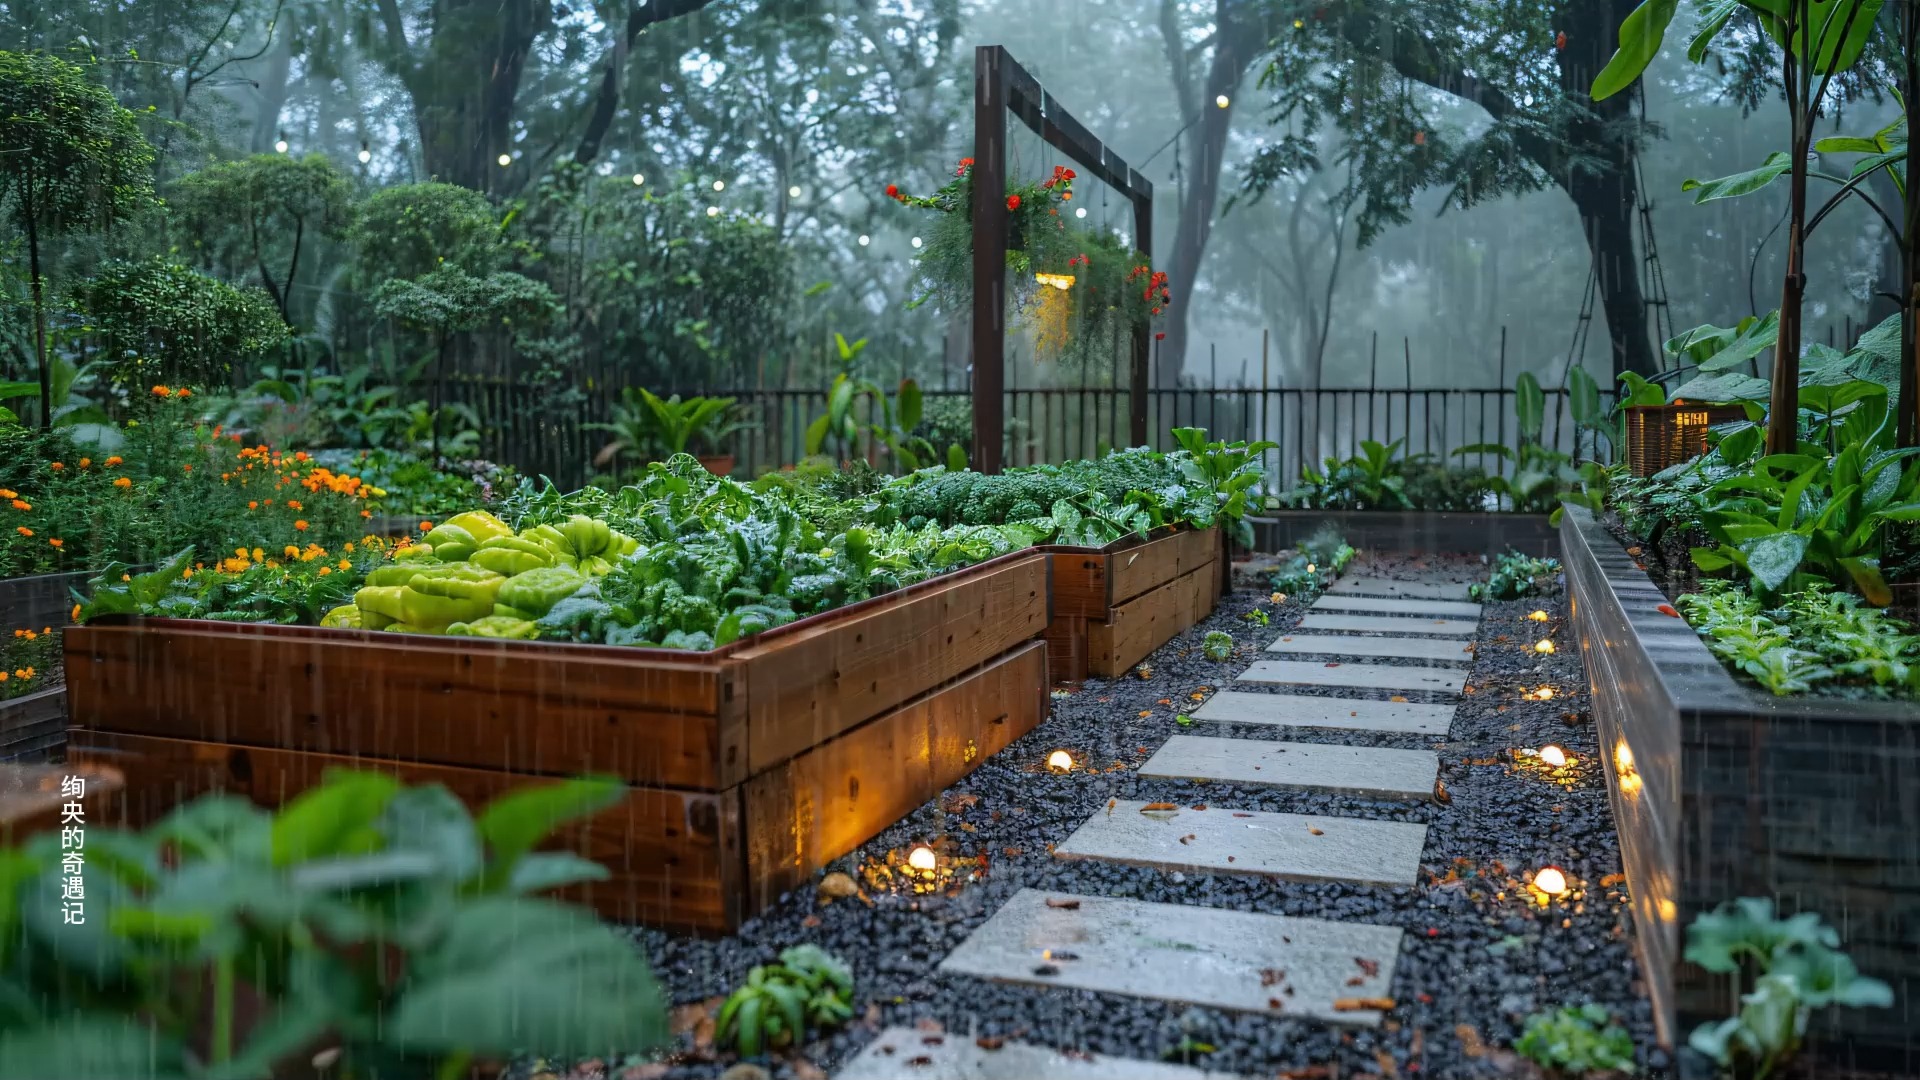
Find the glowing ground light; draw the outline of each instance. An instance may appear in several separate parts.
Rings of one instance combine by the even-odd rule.
[[[931,872],[937,868],[937,859],[933,850],[925,845],[918,845],[911,850],[907,858],[907,865],[916,871]]]
[[[1527,616],[1531,621],[1540,622],[1547,622],[1549,617],[1548,613],[1543,610],[1535,610]]]
[[[1534,650],[1539,653],[1551,655],[1556,651],[1553,642],[1549,639],[1543,638],[1534,645]]]
[[[644,175],[640,173],[635,173],[632,177],[632,183],[636,186],[640,186],[644,184],[645,180]]]
[[[1074,761],[1071,755],[1065,750],[1054,750],[1047,759],[1047,766],[1051,769],[1062,772],[1070,771],[1074,765]]]
[[[1563,749],[1555,745],[1548,745],[1541,748],[1539,752],[1540,760],[1550,766],[1557,768],[1565,766],[1569,762],[1569,757]]]
[[[1537,873],[1532,882],[1533,888],[1550,897],[1565,895],[1569,887],[1564,873],[1557,868],[1549,866],[1544,868]]]
[[[1639,776],[1631,749],[1625,741],[1617,743],[1613,754],[1617,783],[1622,794],[1630,797],[1638,793],[1644,783]]]

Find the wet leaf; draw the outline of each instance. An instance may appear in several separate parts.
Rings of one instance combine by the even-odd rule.
[[[1366,1011],[1387,1011],[1393,1009],[1396,1004],[1395,999],[1383,997],[1336,998],[1331,1007],[1337,1012]]]
[[[1178,807],[1174,804],[1169,802],[1153,802],[1145,804],[1141,808],[1141,812],[1154,812],[1177,811]]]
[[[1082,902],[1078,899],[1055,898],[1049,897],[1045,901],[1048,908],[1063,910],[1076,910],[1080,908]]]
[[[1005,1040],[997,1036],[982,1036],[976,1039],[976,1046],[984,1050],[997,1051],[1003,1047]]]

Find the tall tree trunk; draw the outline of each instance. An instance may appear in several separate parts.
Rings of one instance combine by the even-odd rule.
[[[1804,255],[1808,155],[1810,151],[1813,119],[1800,72],[1791,50],[1787,51],[1784,72],[1791,116],[1789,210],[1786,241],[1787,253],[1771,379],[1771,396],[1765,449],[1770,454],[1791,453],[1798,443],[1798,385],[1805,282]],[[1790,10],[1804,10],[1804,3],[1791,6]],[[1789,20],[1787,37],[1791,40],[1792,24]]]
[[[610,48],[595,91],[593,105],[583,134],[574,154],[575,163],[585,166],[598,156],[617,112],[621,85],[632,44],[649,27],[702,9],[714,0],[644,0],[631,9],[624,31]]]
[[[1651,379],[1661,369],[1651,344],[1645,298],[1642,289],[1634,239],[1636,229],[1637,183],[1630,166],[1601,173],[1575,173],[1564,185],[1579,214],[1582,229],[1597,276],[1596,285],[1607,325],[1614,377],[1627,370]]]
[[[1593,80],[1611,58],[1617,27],[1636,6],[1638,0],[1569,0],[1557,23],[1566,27],[1565,45],[1557,51],[1561,88],[1566,97],[1591,111],[1591,116],[1570,123],[1567,138],[1573,147],[1600,160],[1597,166],[1575,166],[1556,178],[1575,204],[1597,278],[1597,288],[1606,320],[1615,377],[1627,370],[1651,379],[1661,368],[1652,346],[1648,313],[1634,241],[1639,194],[1636,168],[1637,138],[1632,128],[1635,93],[1619,93],[1596,103],[1588,97]]]
[[[1913,127],[1916,95],[1920,93],[1920,7],[1909,1],[1902,9],[1903,97],[1906,104],[1907,149],[1903,235],[1901,239],[1902,273],[1902,315],[1900,391],[1900,415],[1897,426],[1898,442],[1901,447],[1920,445],[1920,340],[1920,254],[1915,251],[1920,242],[1920,154],[1920,142]]]
[[[50,430],[52,419],[51,378],[47,342],[44,292],[39,251],[37,223],[33,205],[30,198],[24,207],[30,266],[31,293],[34,310],[36,349],[41,396],[41,427]],[[24,188],[30,189],[32,181],[30,177]]]
[[[495,162],[499,154],[512,152],[511,126],[515,100],[530,51],[537,36],[552,25],[551,0],[438,0],[434,8],[434,29],[424,62],[410,69],[405,81],[414,100],[424,165],[431,178],[484,191],[500,190],[506,170]]]
[[[265,71],[255,83],[259,100],[255,111],[250,137],[250,151],[256,154],[269,152],[278,138],[279,117],[288,97],[292,55],[291,33],[277,34],[273,50],[266,59]]]
[[[1217,0],[1213,55],[1198,104],[1199,113],[1188,141],[1192,173],[1180,204],[1171,262],[1168,270],[1172,299],[1151,385],[1174,385],[1182,374],[1189,337],[1188,316],[1215,213],[1225,145],[1230,130],[1234,96],[1262,42],[1237,18],[1233,0]],[[1215,101],[1224,94],[1230,99],[1227,108],[1219,108]]]

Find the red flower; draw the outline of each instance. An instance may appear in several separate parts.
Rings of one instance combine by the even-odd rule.
[[[1017,210],[1021,204],[1021,197],[1017,194],[1007,196],[1007,206],[1008,210]]]
[[[1163,340],[1166,336],[1165,332],[1157,332],[1155,335],[1155,340]]]
[[[897,185],[889,184],[885,190],[886,196],[897,200],[901,198]]]
[[[1562,31],[1556,34],[1555,45],[1558,50],[1564,51],[1567,43],[1567,37],[1566,32]]]

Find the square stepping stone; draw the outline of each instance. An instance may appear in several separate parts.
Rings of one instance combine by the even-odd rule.
[[[1402,598],[1383,598],[1327,593],[1318,598],[1312,606],[1313,610],[1352,612],[1426,618],[1452,617],[1477,619],[1481,613],[1481,605],[1469,602]]]
[[[1053,1049],[1019,1041],[1005,1041],[989,1051],[972,1038],[958,1033],[931,1034],[902,1026],[885,1029],[836,1075],[836,1080],[1069,1080],[1235,1080],[1228,1074],[1170,1063],[1078,1053],[1070,1056]]]
[[[1302,1017],[1355,1026],[1378,1026],[1381,1012],[1363,1006],[1388,994],[1402,934],[1400,928],[1022,889],[941,963],[941,971],[1009,982],[1067,987],[1271,1015]]]
[[[1183,807],[1170,812],[1142,812],[1151,803],[1121,800],[1095,814],[1053,853],[1059,859],[1089,859],[1172,870],[1274,875],[1291,880],[1352,882],[1373,885],[1406,886],[1415,882],[1427,829],[1423,824],[1353,818],[1236,811],[1229,807]]]
[[[1430,667],[1389,666],[1385,665],[1291,660],[1257,661],[1236,677],[1238,681],[1368,689],[1395,692],[1421,691],[1425,692],[1458,693],[1464,688],[1466,675],[1463,671]]]
[[[1380,578],[1344,577],[1335,582],[1327,591],[1333,593],[1434,600],[1466,601],[1470,599],[1469,584],[1427,580],[1405,581]]]
[[[1169,738],[1139,770],[1139,775],[1417,800],[1432,799],[1437,779],[1437,756],[1430,751],[1283,742],[1203,736],[1176,735]]]
[[[1291,634],[1283,636],[1268,646],[1267,651],[1272,653],[1403,659],[1455,664],[1470,664],[1474,658],[1470,645],[1458,642],[1439,639],[1366,637],[1347,635]]]
[[[1314,611],[1310,610],[1301,620],[1299,627],[1306,630],[1345,632],[1391,633],[1427,636],[1472,637],[1478,633],[1478,621],[1441,618],[1416,618]]]
[[[1348,699],[1222,690],[1210,696],[1202,706],[1190,715],[1196,720],[1236,724],[1304,727],[1446,736],[1456,710],[1454,705],[1441,704]]]

